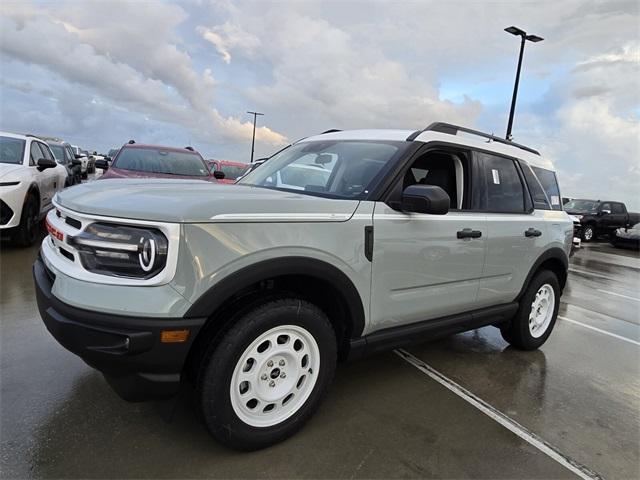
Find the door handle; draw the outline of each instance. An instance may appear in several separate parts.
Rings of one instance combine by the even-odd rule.
[[[527,237],[538,237],[542,235],[542,233],[541,231],[531,227],[523,233]]]
[[[457,232],[457,237],[458,239],[469,238],[480,238],[482,234],[482,232],[478,230],[473,230],[469,228],[466,228],[462,230]]]

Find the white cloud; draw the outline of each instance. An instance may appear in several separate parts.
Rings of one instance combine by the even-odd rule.
[[[226,64],[230,64],[232,58],[231,51],[238,50],[245,54],[250,55],[260,46],[260,42],[258,38],[236,25],[228,23],[222,25],[209,28],[202,26],[198,26],[196,30],[204,39],[214,45],[217,51],[221,56]]]
[[[0,51],[7,56],[23,62],[42,66],[71,82],[92,88],[96,94],[130,110],[143,113],[160,121],[177,123],[187,128],[199,139],[247,140],[251,138],[252,124],[233,117],[224,117],[214,105],[215,83],[212,70],[206,67],[201,74],[195,70],[190,55],[179,47],[179,41],[175,36],[175,29],[187,16],[180,7],[155,3],[151,9],[148,4],[97,2],[90,9],[82,4],[72,4],[53,9],[13,8],[2,10]],[[284,135],[263,127],[256,135],[257,140],[273,145],[280,145],[286,142]],[[43,39],[35,49],[34,39]]]

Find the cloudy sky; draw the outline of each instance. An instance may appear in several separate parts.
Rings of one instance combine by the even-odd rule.
[[[622,199],[640,211],[640,1],[590,1],[417,1],[413,2],[315,1],[115,1],[36,2],[4,0],[0,6],[0,129],[54,135],[93,150],[108,150],[133,138],[140,142],[197,147],[205,157],[249,160],[252,127],[247,109],[263,112],[257,133],[256,157],[268,155],[290,141],[331,128],[420,128],[436,120],[450,121],[504,135],[519,46],[518,39],[502,31],[512,24],[545,38],[542,43],[527,45],[514,132],[515,140],[538,148],[557,165],[564,196]]]

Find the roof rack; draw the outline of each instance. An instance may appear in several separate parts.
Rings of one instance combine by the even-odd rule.
[[[191,146],[186,146],[185,149],[193,152],[195,151],[193,147]]]
[[[478,136],[500,143],[518,148],[537,155],[541,155],[538,151],[526,146],[489,134],[479,131],[456,125],[443,122],[434,122],[422,130],[418,130],[411,134],[406,140],[411,141],[415,140],[421,133],[428,131],[433,131],[453,135],[457,135],[458,132],[466,133]]]

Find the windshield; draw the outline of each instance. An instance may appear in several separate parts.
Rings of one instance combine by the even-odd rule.
[[[598,202],[590,200],[572,200],[564,205],[564,211],[584,211],[588,212],[597,210]]]
[[[243,175],[243,174],[247,169],[247,165],[240,166],[236,165],[221,164],[220,167],[221,171],[225,173],[225,179],[229,179],[234,180]]]
[[[116,160],[114,167],[120,169],[135,171],[166,174],[190,176],[208,176],[209,173],[204,162],[199,155],[180,152],[175,152],[161,149],[133,148],[124,148],[120,152]]]
[[[63,147],[58,145],[53,144],[49,144],[49,146],[55,158],[58,163],[63,163],[64,161],[64,156]]]
[[[407,142],[358,141],[324,141],[302,142],[285,149],[272,157],[262,166],[251,171],[237,183],[270,188],[310,192],[317,195],[341,198],[363,198],[382,173],[384,169],[396,155],[400,154],[406,148]]]
[[[0,163],[22,164],[25,145],[25,140],[2,136],[0,139]]]

